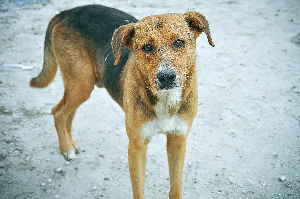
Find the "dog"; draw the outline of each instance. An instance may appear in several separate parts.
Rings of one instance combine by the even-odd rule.
[[[59,141],[60,150],[67,160],[73,160],[80,147],[72,138],[72,122],[78,107],[89,98],[94,86],[105,87],[110,95],[121,107],[125,113],[126,131],[129,139],[128,152],[128,159],[133,195],[135,199],[144,198],[144,189],[147,146],[153,136],[160,133],[167,134],[167,150],[170,180],[170,186],[169,199],[182,198],[181,188],[182,180],[182,173],[185,157],[187,136],[197,112],[198,98],[196,59],[196,39],[202,32],[206,34],[209,44],[215,46],[212,40],[207,19],[200,13],[192,11],[181,14],[172,13],[149,16],[139,20],[132,16],[119,10],[99,5],[88,5],[64,11],[53,17],[48,26],[46,33],[44,47],[44,60],[43,69],[37,77],[31,79],[30,87],[42,88],[47,87],[55,77],[58,65],[63,79],[65,89],[63,98],[52,110]]]

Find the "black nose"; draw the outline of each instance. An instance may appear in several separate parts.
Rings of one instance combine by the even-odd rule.
[[[176,80],[177,82],[176,75],[176,74],[174,70],[169,68],[165,68],[165,69],[160,70],[157,75],[158,83],[160,89],[164,89],[168,90],[174,88],[176,85]]]

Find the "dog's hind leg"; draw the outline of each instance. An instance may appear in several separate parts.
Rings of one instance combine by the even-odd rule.
[[[73,140],[72,133],[72,123],[76,113],[76,111],[73,111],[69,116],[67,119],[66,124],[67,132],[69,136],[70,140],[71,139],[73,147],[74,147],[76,155],[78,152],[79,154],[79,145]]]
[[[57,105],[53,107],[52,111],[59,140],[60,151],[65,156],[67,160],[75,159],[75,152],[78,152],[79,147],[72,137],[72,122],[78,107],[87,100],[88,100],[96,82],[97,77],[95,71],[95,67],[92,56],[93,53],[85,42],[86,40],[81,37],[77,32],[70,28],[65,27],[66,26],[62,23],[53,28],[52,43],[57,62],[60,68],[65,88],[64,95],[61,101]]]
[[[57,132],[59,140],[59,145],[61,153],[65,156],[67,160],[71,160],[75,158],[75,153],[78,152],[79,147],[77,143],[73,140],[72,135],[72,122],[78,107],[89,98],[94,86],[92,83],[88,86],[86,84],[87,80],[83,85],[79,85],[75,86],[77,84],[72,84],[71,88],[66,85],[64,97],[57,105],[52,108],[52,112],[54,117],[55,125]],[[76,82],[78,83],[78,79]]]

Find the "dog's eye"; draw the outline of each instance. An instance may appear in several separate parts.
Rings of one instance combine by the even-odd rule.
[[[175,40],[173,44],[173,47],[176,48],[180,48],[184,46],[184,41],[182,40]]]
[[[154,50],[154,49],[153,45],[149,44],[147,44],[143,46],[142,49],[144,52],[149,53],[153,52]]]

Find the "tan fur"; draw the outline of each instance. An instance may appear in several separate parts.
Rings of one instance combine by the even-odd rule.
[[[113,42],[113,47],[120,48],[118,41],[121,41],[121,47],[127,47],[134,52],[132,56],[125,67],[124,82],[124,99],[123,108],[126,114],[126,128],[129,139],[129,149],[128,147],[130,173],[131,175],[134,198],[144,198],[145,163],[147,146],[150,140],[148,140],[141,145],[141,137],[140,133],[145,123],[154,117],[147,118],[141,109],[134,108],[132,104],[137,104],[137,100],[136,96],[141,96],[142,100],[146,102],[148,107],[152,106],[144,91],[146,86],[151,92],[157,91],[156,74],[160,63],[171,64],[173,69],[180,75],[180,84],[183,88],[182,101],[174,107],[169,107],[171,115],[180,115],[188,126],[188,130],[185,135],[181,136],[173,135],[171,131],[167,135],[167,147],[169,164],[171,188],[169,198],[177,199],[182,197],[181,190],[182,172],[185,154],[186,143],[186,139],[189,130],[196,115],[198,102],[196,70],[196,38],[204,31],[208,38],[209,43],[214,46],[210,36],[207,20],[200,13],[194,12],[190,12],[183,15],[179,14],[169,14],[157,16],[151,16],[143,19],[136,24],[129,24],[121,27],[115,31]],[[172,48],[173,41],[179,37],[185,40],[186,48],[174,51]],[[155,53],[144,54],[141,50],[142,46],[149,43],[153,44],[156,49]],[[116,63],[118,63],[120,49],[114,51],[115,55]],[[135,36],[132,38],[128,37],[134,29]],[[187,23],[192,23],[193,27],[189,28]],[[203,20],[205,24],[201,24]],[[195,28],[200,25],[200,28]]]
[[[213,46],[207,21],[204,16],[196,12],[188,12],[184,14],[169,14],[147,17],[136,23],[131,23],[122,26],[115,30],[112,40],[112,47],[115,57],[115,64],[119,63],[123,47],[131,50],[132,54],[124,67],[121,80],[122,90],[122,99],[116,100],[125,112],[126,130],[129,138],[128,159],[134,199],[145,199],[144,192],[147,148],[150,138],[145,139],[141,133],[147,122],[155,122],[159,113],[157,105],[161,100],[160,90],[157,84],[157,73],[160,66],[165,65],[173,69],[178,75],[178,87],[182,88],[178,102],[167,104],[167,114],[171,118],[177,116],[187,125],[186,132],[177,134],[173,132],[160,132],[167,134],[167,148],[170,178],[170,199],[182,199],[181,189],[182,175],[186,146],[186,139],[190,128],[196,115],[198,102],[196,59],[196,38],[204,31],[209,42]],[[79,106],[89,98],[95,84],[104,86],[97,73],[96,62],[91,56],[92,52],[83,47],[82,39],[76,31],[67,28],[62,24],[51,25],[51,46],[45,46],[45,52],[44,69],[38,77],[31,80],[31,87],[46,87],[52,80],[59,64],[64,82],[65,90],[63,98],[52,110],[59,139],[60,151],[69,159],[73,159],[78,146],[72,138],[72,121]],[[173,43],[177,38],[185,41],[183,48],[174,49]],[[142,47],[146,44],[152,44],[155,49],[153,53],[144,53]]]

